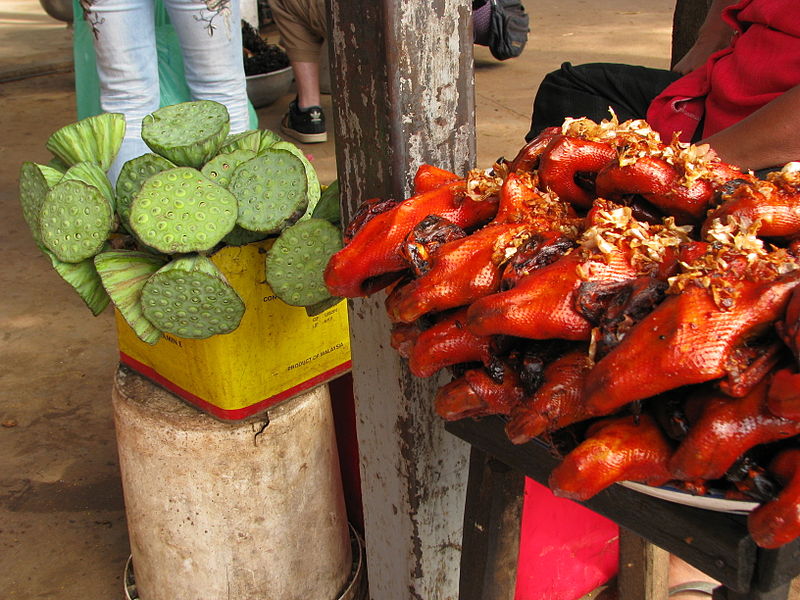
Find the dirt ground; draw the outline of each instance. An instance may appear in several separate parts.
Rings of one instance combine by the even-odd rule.
[[[0,205],[3,217],[0,268],[0,425],[0,597],[8,599],[119,600],[123,597],[122,575],[129,552],[110,401],[111,380],[117,363],[114,326],[110,310],[95,319],[37,250],[23,221],[17,198],[17,179],[21,161],[48,162],[49,154],[43,146],[50,132],[75,119],[74,75],[68,71],[4,82],[0,87]],[[522,57],[501,63],[494,60],[485,48],[476,48],[478,166],[488,167],[498,156],[515,154],[529,125],[531,100],[541,77],[567,59],[575,63],[598,61],[621,62],[662,67],[668,66],[673,0],[606,0],[541,0],[527,4],[532,18],[532,36]],[[3,1],[0,15],[0,69],[50,60],[62,64],[69,61],[69,33],[62,25],[42,15],[35,0]],[[334,141],[303,148],[313,156],[323,184],[335,178]],[[275,129],[291,95],[259,111],[260,127]],[[42,49],[57,50],[55,58],[43,56]],[[324,97],[324,108],[330,108],[331,96]]]

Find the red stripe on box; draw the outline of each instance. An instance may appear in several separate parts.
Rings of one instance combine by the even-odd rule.
[[[254,404],[238,409],[223,409],[184,389],[161,375],[151,367],[138,361],[120,350],[120,362],[175,394],[187,402],[216,417],[223,420],[240,420],[253,415],[282,401],[334,378],[350,370],[353,362],[350,360],[308,380],[271,397],[262,400]]]

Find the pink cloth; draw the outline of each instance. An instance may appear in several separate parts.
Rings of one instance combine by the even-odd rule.
[[[525,488],[515,600],[577,600],[615,576],[618,569],[618,527],[615,523],[572,501],[554,496],[548,488],[528,478]]]
[[[700,122],[703,121],[702,138],[707,137],[739,121],[788,90],[800,83],[800,13],[796,0],[744,0],[724,10],[723,17],[734,29],[735,33],[731,46],[712,55],[704,66],[675,81],[653,100],[647,112],[647,121],[668,141],[674,132],[679,132],[681,141],[691,141]]]

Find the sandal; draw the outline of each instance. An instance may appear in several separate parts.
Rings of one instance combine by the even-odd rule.
[[[693,591],[707,594],[710,598],[713,594],[713,590],[717,588],[719,584],[707,581],[692,581],[679,584],[674,586],[669,589],[668,596],[671,597],[680,593]]]

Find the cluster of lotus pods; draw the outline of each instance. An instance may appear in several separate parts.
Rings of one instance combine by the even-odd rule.
[[[266,254],[265,273],[253,273],[254,282],[266,279],[277,296],[289,304],[306,307],[308,314],[315,314],[341,300],[329,296],[321,277],[328,258],[342,247],[338,221],[338,185],[327,186],[324,195],[314,168],[298,148],[267,130],[253,130],[231,135],[228,111],[222,104],[206,100],[166,106],[142,119],[142,138],[152,151],[124,163],[113,187],[106,174],[119,150],[125,133],[125,120],[122,114],[104,113],[67,125],[52,134],[45,145],[54,157],[47,165],[27,161],[21,166],[19,194],[23,215],[39,248],[47,255],[55,269],[77,292],[95,316],[112,303],[141,340],[154,345],[165,332],[183,338],[201,339],[236,330],[246,310],[242,299],[209,257],[223,247],[276,238]]]

